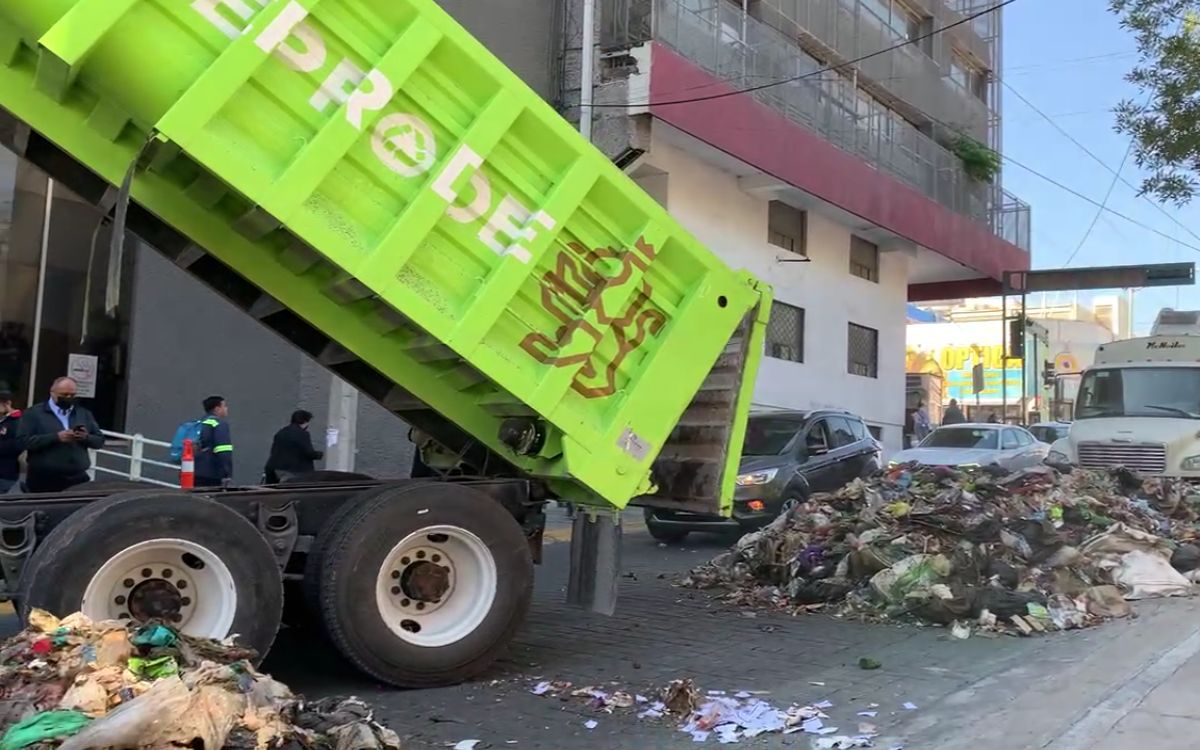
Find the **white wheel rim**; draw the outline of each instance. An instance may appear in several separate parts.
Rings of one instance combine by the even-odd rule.
[[[204,546],[183,539],[164,538],[148,540],[131,546],[112,556],[93,576],[85,590],[81,607],[82,613],[93,620],[134,620],[160,619],[190,636],[220,639],[227,637],[232,629],[237,607],[237,593],[232,574],[220,557]]]
[[[490,612],[496,596],[497,568],[493,555],[485,543],[473,533],[455,526],[431,526],[409,535],[389,551],[377,575],[376,590],[377,606],[385,624],[399,638],[414,645],[433,648],[449,645],[466,637],[479,627]]]

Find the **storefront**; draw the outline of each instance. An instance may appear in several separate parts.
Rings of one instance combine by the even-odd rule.
[[[102,426],[120,431],[125,425],[127,393],[127,360],[133,255],[124,248],[113,258],[110,251],[111,234],[99,211],[12,153],[0,148],[0,388],[12,390],[21,406],[43,400],[54,377],[70,373],[80,381],[80,390]]]

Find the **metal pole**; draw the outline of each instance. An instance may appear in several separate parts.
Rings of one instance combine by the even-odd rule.
[[[1007,289],[1002,292],[1002,339],[1001,362],[1001,391],[1002,407],[1001,411],[1002,415],[1001,421],[1006,420],[1007,414],[1007,367],[1009,350],[1008,345],[1007,293]]]
[[[582,27],[581,91],[580,98],[580,123],[579,128],[581,135],[590,142],[592,141],[593,121],[595,48],[595,0],[583,0]]]
[[[30,369],[28,401],[28,406],[32,407],[35,402],[35,396],[37,392],[37,373],[40,348],[42,321],[45,296],[45,289],[52,205],[55,181],[48,178],[47,183],[43,222],[43,227],[34,318],[34,331],[30,357]]]
[[[1022,290],[1021,299],[1021,318],[1019,327],[1021,338],[1021,410],[1018,424],[1026,424],[1028,412],[1028,397],[1027,378],[1029,362],[1027,348],[1028,340],[1026,306],[1026,293]]]

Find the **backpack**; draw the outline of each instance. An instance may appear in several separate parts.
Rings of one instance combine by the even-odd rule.
[[[171,460],[177,462],[182,460],[185,440],[191,439],[194,452],[200,452],[200,440],[202,429],[202,420],[190,420],[181,424],[177,429],[172,440],[169,453]]]

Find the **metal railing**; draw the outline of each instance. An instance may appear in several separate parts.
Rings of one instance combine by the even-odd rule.
[[[847,152],[914,188],[949,209],[969,217],[988,227],[993,234],[1027,251],[1030,246],[1029,206],[999,185],[983,183],[967,176],[958,157],[856,86],[852,78],[828,72],[799,80],[790,80],[822,70],[822,64],[802,50],[796,42],[779,31],[747,15],[730,3],[711,0],[609,0],[606,10],[616,16],[605,18],[606,44],[614,44],[623,32],[632,45],[654,38],[734,87],[750,88],[775,81],[791,81],[747,93]],[[635,11],[651,1],[654,12],[649,21]]]
[[[106,439],[105,448],[89,450],[92,466],[88,473],[93,480],[100,474],[166,487],[176,488],[180,487],[178,480],[181,464],[166,460],[160,460],[146,457],[147,448],[166,454],[171,447],[170,443],[146,438],[140,434],[127,434],[109,431],[102,431]],[[174,477],[174,482],[157,478],[151,475]],[[103,457],[105,464],[116,462],[117,467],[100,464]],[[128,452],[121,452],[122,447]]]

